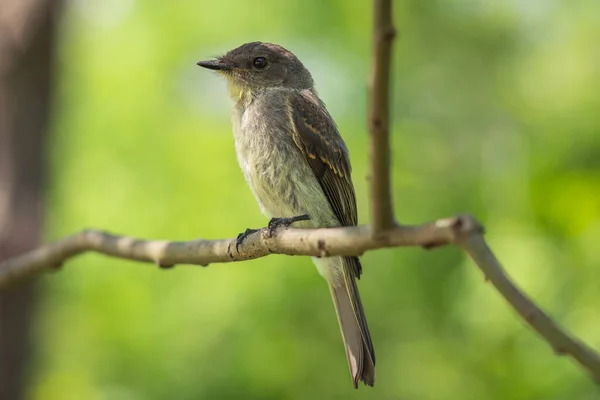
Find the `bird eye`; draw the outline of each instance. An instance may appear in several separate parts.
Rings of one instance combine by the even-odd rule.
[[[267,62],[266,58],[262,57],[257,57],[253,60],[253,64],[255,68],[260,69],[266,67],[267,63]]]

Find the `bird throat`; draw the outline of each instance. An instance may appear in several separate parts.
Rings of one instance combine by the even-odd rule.
[[[228,83],[228,88],[230,96],[235,102],[241,104],[246,105],[250,103],[253,96],[251,89],[246,86],[242,86],[237,84],[233,79],[227,79]]]

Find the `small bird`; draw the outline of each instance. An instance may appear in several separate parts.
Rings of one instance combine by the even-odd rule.
[[[269,228],[283,225],[308,228],[315,228],[357,225],[357,210],[348,151],[333,119],[318,96],[310,73],[293,53],[276,44],[261,42],[253,42],[244,44],[215,59],[196,63],[202,67],[216,71],[227,80],[230,94],[235,102],[232,119],[236,151],[239,164],[263,214],[270,218]],[[375,354],[356,282],[363,270],[358,257],[337,257],[313,258],[318,270],[328,283],[338,317],[354,387],[358,388],[358,380],[373,387],[375,376]],[[238,246],[247,235],[256,230],[248,229],[238,236]]]

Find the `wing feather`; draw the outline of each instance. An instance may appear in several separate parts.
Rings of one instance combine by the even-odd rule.
[[[342,226],[352,226],[357,225],[357,211],[355,193],[351,178],[351,166],[347,149],[332,118],[316,95],[308,89],[290,97],[289,111],[294,129],[292,133],[296,144],[306,159],[319,183],[335,215]],[[352,275],[360,278],[361,268],[359,262],[353,262]]]

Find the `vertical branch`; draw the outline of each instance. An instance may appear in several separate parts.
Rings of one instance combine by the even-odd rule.
[[[43,219],[44,158],[51,103],[56,21],[54,17],[59,5],[57,0],[0,0],[0,263],[37,246],[41,238]],[[26,397],[31,347],[31,335],[32,321],[38,300],[36,282],[28,282],[0,293],[0,399],[22,399]]]
[[[371,189],[370,193],[372,226],[373,234],[378,234],[394,226],[394,220],[391,197],[390,180],[390,142],[389,138],[390,122],[390,107],[389,103],[390,91],[390,72],[392,43],[395,36],[395,31],[392,21],[392,9],[391,0],[374,0],[373,20],[372,57],[372,62],[369,86],[369,104],[368,119],[370,139],[370,156],[371,160],[370,177]]]

